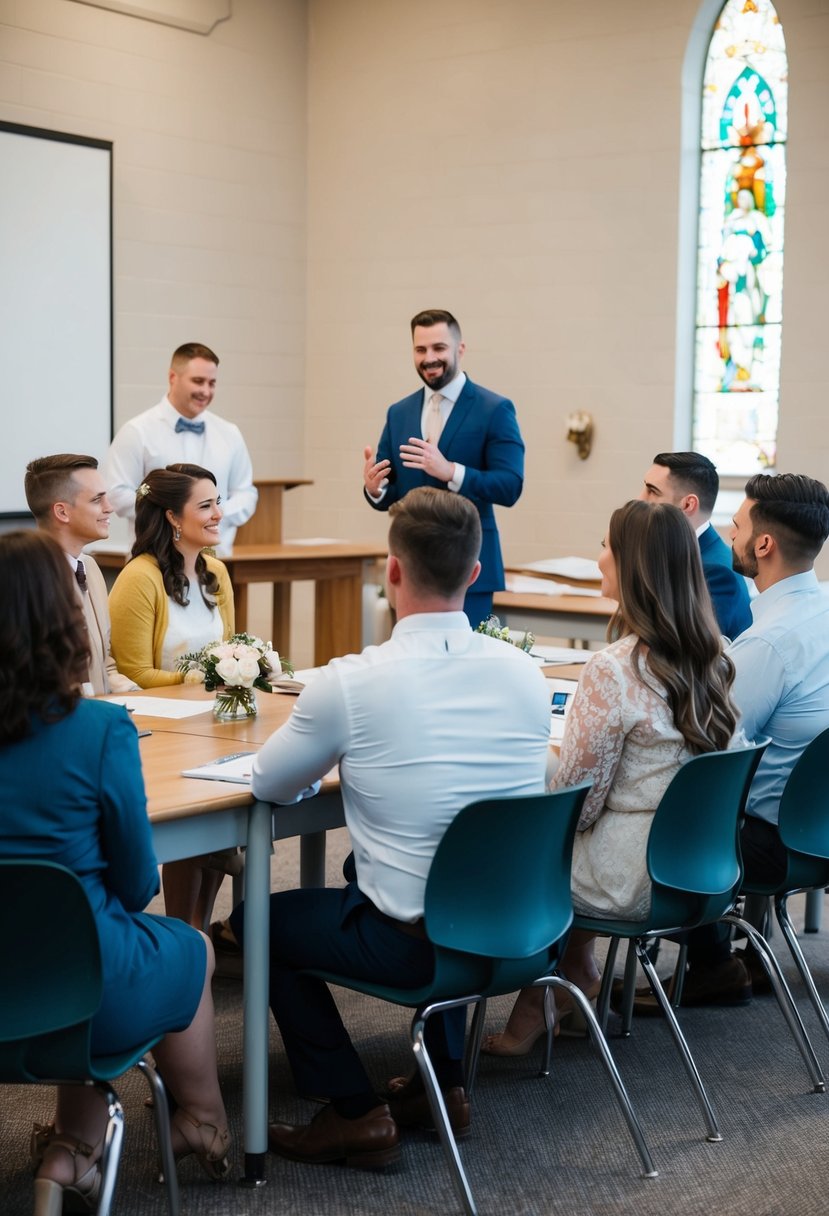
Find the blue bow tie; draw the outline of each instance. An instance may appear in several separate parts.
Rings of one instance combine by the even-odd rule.
[[[191,421],[183,417],[178,417],[175,427],[176,433],[187,432],[191,432],[200,435],[204,433],[205,429],[205,423],[203,420],[199,421]]]

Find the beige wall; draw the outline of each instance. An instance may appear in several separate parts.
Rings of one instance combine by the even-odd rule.
[[[654,452],[674,445],[674,377],[681,70],[698,0],[562,3],[545,0],[459,0],[413,6],[403,0],[312,0],[309,105],[309,267],[306,441],[309,467],[320,482],[305,518],[311,532],[381,536],[386,521],[369,515],[360,498],[360,447],[377,441],[386,406],[416,386],[409,353],[407,319],[422,306],[447,306],[461,318],[468,347],[465,366],[472,377],[515,398],[528,447],[526,489],[517,507],[499,513],[506,554],[515,561],[554,554],[595,553],[611,509],[637,488]],[[829,135],[822,118],[828,108],[829,5],[808,0],[780,4],[791,57],[791,136],[780,467],[828,477],[820,291],[825,280]],[[588,409],[596,420],[595,454],[584,464],[564,438],[564,416],[573,409]]]
[[[0,0],[0,119],[114,141],[114,221],[116,426],[161,398],[171,351],[183,341],[202,340],[219,352],[221,363],[217,409],[244,428],[259,476],[298,472],[304,461],[305,162],[306,16],[304,0],[233,0],[233,19],[218,25],[208,37],[65,0]],[[60,391],[59,369],[49,369],[48,391]]]
[[[420,0],[233,0],[231,18],[205,37],[65,0],[0,0],[0,118],[115,140],[116,423],[154,402],[162,390],[170,350],[193,337],[217,347],[223,359],[217,410],[243,425],[258,475],[305,474],[318,484],[289,495],[287,529],[293,534],[380,538],[387,524],[360,497],[362,446],[376,443],[387,404],[415,387],[406,322],[423,306],[447,305],[461,318],[468,347],[466,367],[473,378],[514,397],[528,445],[526,490],[518,506],[499,514],[507,555],[516,561],[569,552],[594,553],[612,507],[635,489],[655,450],[673,445],[681,68],[699,0],[569,3],[552,0]],[[822,296],[826,278],[829,183],[829,5],[826,0],[780,0],[792,71],[781,465],[828,477]],[[592,411],[598,427],[594,455],[584,464],[564,438],[564,417],[578,407]]]

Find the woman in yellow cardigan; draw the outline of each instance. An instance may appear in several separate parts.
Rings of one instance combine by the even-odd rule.
[[[136,493],[136,536],[131,559],[117,578],[110,594],[111,646],[120,670],[144,689],[182,683],[184,675],[176,669],[176,660],[183,654],[234,634],[233,591],[225,565],[202,550],[218,543],[218,525],[222,515],[214,474],[198,465],[176,464],[149,472]],[[205,857],[164,864],[162,876],[167,914],[201,928],[208,923],[222,874],[205,866]]]

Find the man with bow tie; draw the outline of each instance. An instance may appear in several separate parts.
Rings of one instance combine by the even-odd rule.
[[[110,447],[103,471],[109,490],[109,498],[117,514],[132,520],[135,515],[135,492],[149,471],[176,463],[190,463],[209,469],[215,476],[223,508],[218,550],[220,554],[231,551],[237,528],[254,515],[258,494],[252,483],[252,464],[246,445],[238,427],[208,411],[216,390],[218,358],[210,348],[198,343],[186,343],[174,351],[168,376],[169,385],[167,393],[158,404],[128,421],[117,433]]]

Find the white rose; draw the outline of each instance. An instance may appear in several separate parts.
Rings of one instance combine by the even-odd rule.
[[[281,674],[281,663],[279,653],[271,649],[269,649],[265,652],[264,659],[271,671],[277,675]]]
[[[238,660],[238,667],[240,682],[244,687],[251,687],[260,674],[259,662],[256,656],[252,654],[247,654]]]
[[[216,672],[219,677],[225,684],[234,685],[238,685],[240,682],[239,664],[235,658],[228,656],[222,658],[216,666]]]
[[[208,652],[210,656],[218,660],[233,657],[233,647],[226,643],[220,643],[211,647]]]
[[[187,685],[204,684],[204,673],[197,668],[191,668],[185,673],[183,683]]]

